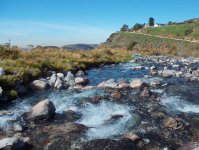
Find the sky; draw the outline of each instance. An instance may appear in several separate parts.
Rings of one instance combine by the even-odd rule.
[[[0,44],[7,43],[10,37],[11,41],[11,44],[21,46],[19,47],[24,47],[28,45],[49,45],[62,46],[68,44],[85,43],[94,44],[98,44],[106,41],[110,34],[120,29],[123,24],[128,24],[130,28],[136,23],[147,23],[149,17],[153,17],[157,23],[167,23],[170,21],[180,22],[192,18],[199,18],[199,0],[0,0]]]

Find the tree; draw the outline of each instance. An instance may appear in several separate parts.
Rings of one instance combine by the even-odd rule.
[[[155,18],[151,17],[149,19],[149,26],[154,26],[154,19]]]
[[[129,30],[129,26],[125,24],[121,27],[120,31],[123,32],[128,31]]]
[[[172,25],[173,23],[174,22],[170,21],[169,20],[168,25]]]
[[[135,31],[139,30],[139,29],[143,28],[143,25],[139,23],[137,23],[133,26],[132,30]]]

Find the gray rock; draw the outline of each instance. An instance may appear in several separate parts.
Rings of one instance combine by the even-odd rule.
[[[134,70],[141,70],[145,68],[144,66],[137,66],[132,68]]]
[[[25,114],[25,119],[29,120],[34,119],[32,120],[39,118],[51,118],[55,115],[55,111],[56,109],[53,103],[50,101],[46,99],[47,100],[43,100],[39,102],[33,107],[32,107],[31,111]]]
[[[171,76],[175,75],[175,71],[173,70],[163,70],[162,73],[162,77],[166,78],[173,77]]]
[[[75,84],[75,78],[73,74],[69,71],[67,75],[64,79],[65,82],[71,86],[74,86]]]
[[[76,76],[83,76],[87,75],[87,73],[81,70],[79,70],[76,74]]]
[[[57,73],[57,77],[63,79],[64,78],[64,74],[62,73]]]
[[[161,84],[160,81],[156,80],[154,80],[150,82],[150,86],[155,87],[160,85]]]
[[[5,75],[4,69],[0,67],[0,76]]]
[[[103,82],[98,85],[98,87],[103,88],[117,88],[118,87],[118,83],[116,83],[114,79],[110,79],[108,80]]]
[[[26,137],[27,138],[22,137],[24,138],[20,137],[12,137],[10,138],[5,138],[1,140],[0,141],[0,149],[8,148],[8,147],[13,150],[19,150],[24,148],[26,144],[27,143],[28,143],[30,139]]]
[[[3,90],[0,86],[0,96],[2,96]]]
[[[149,88],[148,85],[145,84],[141,86],[139,90],[139,97],[142,98],[151,97],[152,93]]]
[[[52,74],[52,75],[48,81],[48,83],[50,86],[54,86],[57,79],[57,78],[56,74]]]
[[[158,70],[151,70],[150,73],[150,75],[155,76],[158,74]]]
[[[54,88],[61,89],[65,88],[64,87],[64,82],[59,78],[58,77],[54,85]]]
[[[145,84],[142,80],[136,79],[134,80],[130,83],[130,87],[133,88],[138,88],[142,86],[144,84]]]
[[[75,83],[78,85],[84,85],[88,84],[89,81],[88,78],[84,77],[85,78],[81,77],[76,77],[75,79]]]
[[[199,150],[199,143],[197,142],[190,142],[188,143],[183,145],[176,150]]]
[[[40,80],[36,80],[34,81],[30,84],[30,88],[34,90],[43,90],[47,88],[47,83],[44,81]]]

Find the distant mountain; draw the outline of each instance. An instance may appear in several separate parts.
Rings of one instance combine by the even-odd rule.
[[[68,50],[91,50],[97,47],[99,45],[95,44],[73,44],[69,45],[65,45],[61,48]]]

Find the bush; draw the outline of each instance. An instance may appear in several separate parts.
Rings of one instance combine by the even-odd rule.
[[[185,35],[186,36],[190,35],[193,31],[192,27],[191,29],[189,29],[185,30],[184,36]]]
[[[127,50],[132,50],[137,43],[138,42],[134,41],[132,42],[128,45]]]
[[[137,23],[133,26],[132,30],[135,31],[139,30],[139,29],[143,28],[143,25],[138,23]]]
[[[9,48],[2,46],[0,46],[0,58],[2,59],[6,59],[10,58],[11,59],[15,59],[19,57],[20,51],[17,49],[13,48]]]

